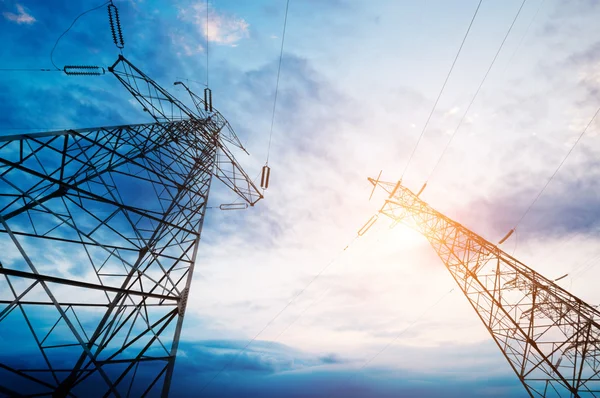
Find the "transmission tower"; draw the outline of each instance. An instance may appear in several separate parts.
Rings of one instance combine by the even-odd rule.
[[[162,88],[121,55],[109,70],[154,119],[153,123],[7,136],[0,139],[0,395],[73,396],[167,396],[170,386],[212,179],[216,177],[240,196],[246,206],[253,205],[262,198],[261,193],[240,167],[226,144],[244,148],[223,116],[189,90],[196,109],[192,110]]]
[[[389,195],[379,212],[398,223],[403,223],[415,229],[425,236],[439,256],[531,397],[600,397],[600,312],[470,230],[433,209],[407,188],[398,183],[383,182],[369,178],[374,187],[382,187]]]

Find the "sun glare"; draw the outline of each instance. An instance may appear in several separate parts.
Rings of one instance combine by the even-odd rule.
[[[417,231],[413,229],[406,225],[400,223],[392,227],[388,235],[388,239],[395,244],[396,247],[402,247],[411,248],[417,246],[426,242],[425,238]]]

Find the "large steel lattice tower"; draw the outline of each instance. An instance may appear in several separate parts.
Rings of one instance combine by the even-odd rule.
[[[260,192],[240,167],[225,144],[242,147],[231,127],[220,114],[189,90],[196,109],[191,110],[121,56],[109,70],[131,93],[154,119],[154,123],[0,137],[0,395],[77,396],[121,396],[166,395],[169,390],[212,178],[216,177],[237,193],[247,204],[252,205],[262,198]]]
[[[379,212],[398,223],[407,224],[424,235],[437,253],[489,332],[530,396],[535,397],[600,397],[600,312],[525,265],[480,236],[435,210],[399,182],[392,183],[369,179],[374,186],[380,186],[390,194]]]

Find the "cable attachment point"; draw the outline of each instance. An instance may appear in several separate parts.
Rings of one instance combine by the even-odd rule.
[[[63,72],[67,75],[95,76],[104,75],[106,71],[103,67],[87,65],[67,65],[63,67]]]
[[[208,112],[213,112],[212,98],[212,93],[211,89],[207,88],[205,88],[204,91],[204,99],[205,111]]]
[[[122,49],[124,48],[124,43],[122,31],[120,21],[118,10],[116,6],[112,2],[108,6],[108,11],[110,26],[114,42],[117,48]]]
[[[261,183],[261,187],[262,189],[266,189],[269,187],[270,173],[270,167],[266,165],[262,167]]]

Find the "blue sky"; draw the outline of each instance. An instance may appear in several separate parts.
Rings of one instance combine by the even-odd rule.
[[[336,261],[205,391],[209,396],[306,396],[524,396],[524,391],[463,296],[453,289],[453,281],[423,237],[405,228],[390,230],[381,222],[342,253],[357,231],[381,205],[382,193],[367,201],[371,187],[365,179],[383,170],[383,180],[398,180],[416,142],[478,2],[474,1],[413,1],[291,0],[270,160],[273,178],[265,200],[246,212],[208,211],[172,389],[180,396],[192,396],[332,259]],[[592,0],[528,0],[478,97],[423,195],[428,203],[492,241],[498,241],[518,221],[600,104],[600,3]],[[239,159],[251,176],[257,175],[266,157],[285,1],[209,1],[209,73],[215,106],[226,116],[252,155]],[[503,248],[551,279],[570,273],[560,284],[591,304],[600,303],[600,293],[592,281],[600,277],[600,206],[599,119],[595,121],[554,180]],[[52,72],[28,73],[0,72],[0,134],[145,122],[149,119],[112,75],[78,78]],[[171,85],[177,79],[206,82],[205,6],[203,1],[117,1],[125,37],[125,56],[178,97],[186,94]],[[456,67],[404,178],[407,186],[417,190],[427,178],[477,88],[522,1],[484,0]],[[1,68],[52,68],[49,55],[55,40],[78,14],[101,2],[0,0]],[[57,65],[80,64],[111,65],[118,55],[110,36],[105,8],[84,16],[55,48],[54,61]],[[210,199],[212,206],[231,202],[235,195],[216,183]],[[400,337],[364,369],[360,367],[401,333]],[[189,82],[199,92],[203,86]]]

